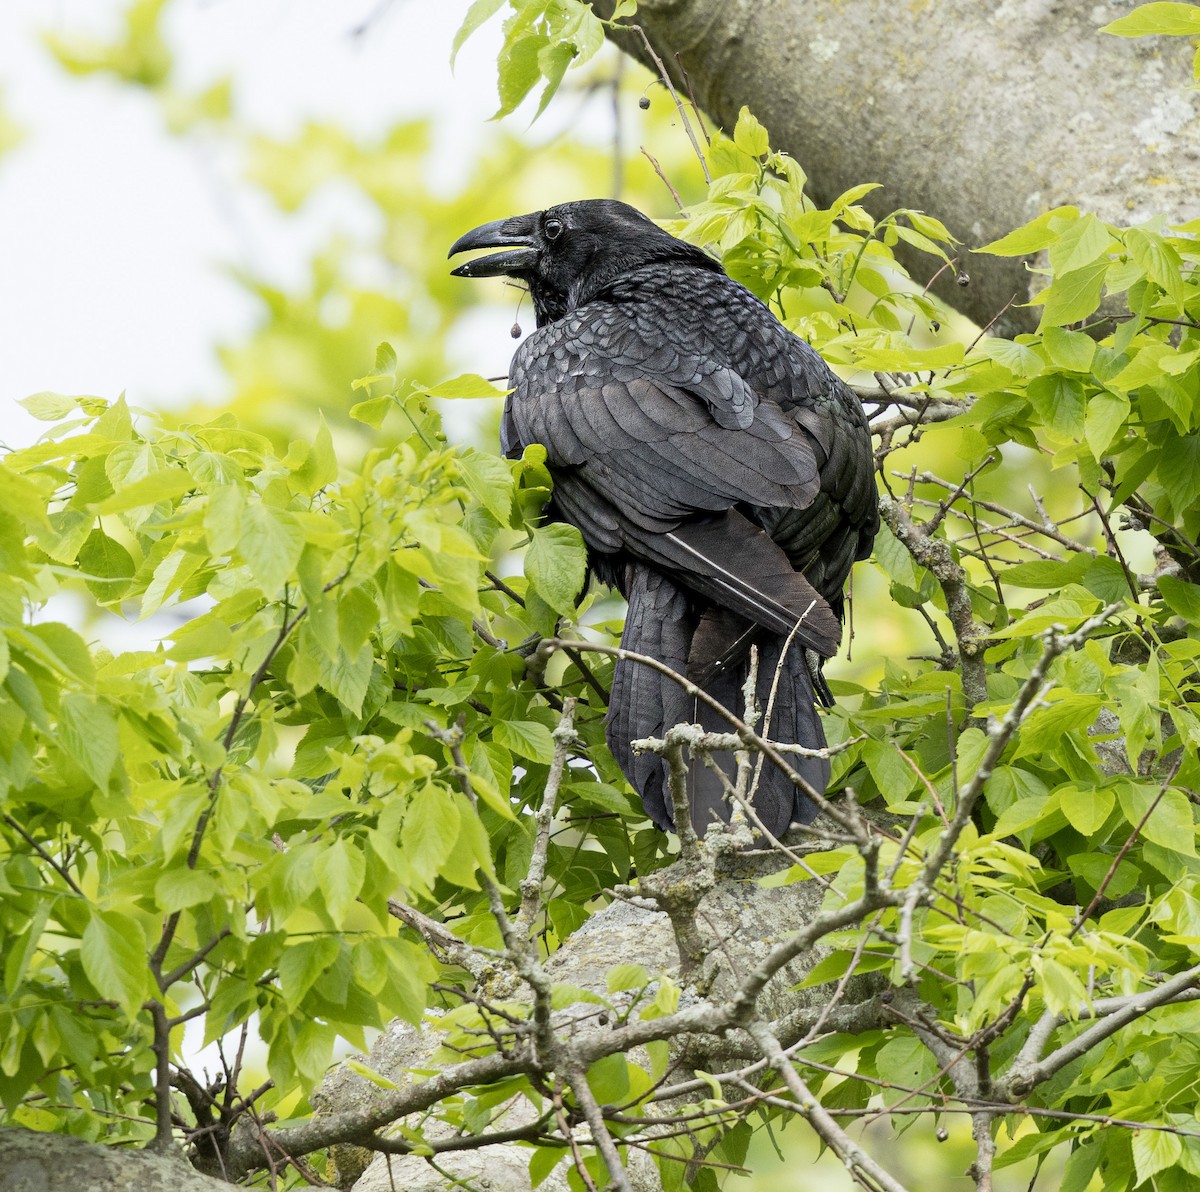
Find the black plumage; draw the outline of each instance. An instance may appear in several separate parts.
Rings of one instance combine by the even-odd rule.
[[[858,400],[817,355],[704,251],[668,235],[635,209],[613,200],[587,200],[489,224],[466,234],[450,249],[512,248],[465,263],[453,272],[471,277],[505,274],[528,284],[539,324],[514,355],[502,425],[502,447],[512,457],[534,442],[544,444],[555,487],[550,514],[580,528],[595,576],[619,589],[630,603],[622,645],[663,661],[740,714],[751,645],[759,650],[757,697],[770,739],[818,748],[825,743],[815,700],[829,697],[819,667],[839,646],[845,582],[853,561],[867,556],[879,524],[869,430]],[[629,741],[661,734],[675,722],[697,722],[723,732],[728,726],[671,680],[642,665],[617,663],[606,734],[615,757],[659,827],[674,826],[664,761],[653,755],[634,756]],[[756,777],[753,806],[767,828],[778,835],[793,821],[810,821],[816,808],[774,767],[764,766]],[[702,833],[714,814],[729,818],[719,778],[694,761],[689,782],[690,817]],[[824,758],[796,758],[796,767],[811,786],[823,792],[831,772]]]

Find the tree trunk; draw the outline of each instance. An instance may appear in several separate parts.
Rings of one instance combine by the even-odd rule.
[[[1136,6],[1135,0],[639,0],[637,20],[667,67],[686,69],[698,102],[723,128],[732,129],[740,106],[747,105],[769,129],[774,147],[789,152],[807,172],[817,201],[828,201],[857,182],[876,181],[885,186],[866,202],[878,213],[911,206],[939,217],[970,251],[1055,206],[1071,203],[1117,225],[1165,215],[1170,223],[1200,217],[1200,102],[1192,90],[1191,47],[1189,38],[1151,37],[1130,40],[1097,31]],[[950,279],[941,292],[977,323],[988,324],[1010,303],[1025,303],[1032,282],[1023,262],[967,253],[963,261],[972,281],[964,291]],[[1015,305],[992,326],[1000,334],[1030,328],[1036,313]],[[654,69],[641,38],[636,33],[617,34],[617,43]],[[603,17],[614,9],[612,0],[595,0],[594,7]],[[918,266],[920,282],[931,271],[926,257]]]

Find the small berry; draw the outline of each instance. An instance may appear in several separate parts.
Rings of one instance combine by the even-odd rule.
[[[513,339],[518,339],[522,334],[522,330],[520,324],[515,321],[510,330],[510,334]]]
[[[961,287],[965,287],[969,285],[970,279],[965,270],[960,270],[957,274],[956,278],[957,284]]]
[[[638,100],[638,105],[641,110],[648,110],[650,106],[650,101],[649,97],[644,95]]]

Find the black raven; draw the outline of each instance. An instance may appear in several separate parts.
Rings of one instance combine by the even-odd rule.
[[[454,268],[463,277],[506,275],[528,285],[539,326],[515,352],[502,424],[502,448],[512,458],[533,442],[544,445],[554,486],[550,515],[580,528],[595,576],[620,590],[630,605],[621,644],[684,673],[733,711],[742,711],[751,645],[758,646],[759,731],[772,740],[820,749],[825,743],[815,699],[831,700],[819,668],[840,643],[844,585],[853,562],[868,556],[879,522],[869,429],[859,401],[818,356],[704,251],[668,234],[637,210],[616,200],[585,200],[487,224],[462,235],[449,252],[507,247]],[[656,755],[634,755],[629,743],[685,721],[723,732],[728,727],[674,682],[648,667],[622,661],[615,668],[607,727],[609,745],[653,821],[663,829],[674,827],[666,764]],[[760,766],[753,793],[754,810],[773,834],[813,818],[815,809],[774,766]],[[720,778],[694,759],[688,789],[692,822],[702,834],[714,814],[729,818]],[[821,793],[831,773],[826,759],[796,757],[796,769]]]

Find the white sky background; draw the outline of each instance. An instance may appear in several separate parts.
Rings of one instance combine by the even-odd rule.
[[[41,43],[40,32],[112,34],[127,0],[0,0],[0,81],[6,110],[26,131],[26,140],[0,160],[0,444],[28,444],[44,429],[15,403],[39,389],[114,397],[124,389],[132,405],[148,407],[224,393],[213,344],[239,338],[258,318],[255,303],[224,275],[226,266],[244,264],[285,285],[301,280],[308,255],[332,229],[362,230],[371,213],[354,195],[330,189],[288,220],[238,180],[239,164],[216,146],[171,138],[153,97],[104,77],[69,78]],[[184,90],[198,90],[231,73],[238,119],[273,136],[294,134],[309,118],[330,120],[369,137],[399,119],[431,114],[440,128],[433,180],[457,181],[470,152],[492,129],[499,23],[482,29],[463,47],[453,76],[448,63],[451,41],[467,3],[421,0],[182,0],[168,8],[166,30]],[[352,32],[370,18],[370,29],[359,37]]]

